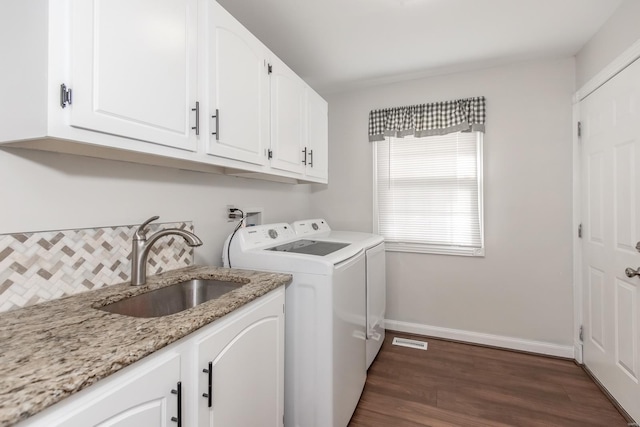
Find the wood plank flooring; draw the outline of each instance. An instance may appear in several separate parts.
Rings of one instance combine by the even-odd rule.
[[[364,392],[349,425],[353,427],[498,426],[563,426],[626,427],[627,423],[613,405],[580,367],[571,361],[452,342],[388,331],[381,351],[369,370]],[[427,351],[395,346],[390,343],[395,336],[418,339],[429,342]]]

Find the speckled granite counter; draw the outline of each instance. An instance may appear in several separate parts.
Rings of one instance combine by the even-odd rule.
[[[0,427],[10,426],[75,393],[208,324],[272,290],[289,283],[292,279],[290,275],[211,267],[193,266],[149,277],[147,285],[135,287],[125,283],[1,314],[0,319]],[[158,318],[136,318],[109,313],[95,308],[135,295],[193,278],[209,278],[246,284],[216,299],[182,312]]]

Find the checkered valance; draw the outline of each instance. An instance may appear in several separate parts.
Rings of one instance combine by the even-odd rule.
[[[485,126],[485,97],[475,97],[463,99],[410,106],[372,110],[369,116],[369,141],[377,141],[384,140],[386,136],[401,137],[412,135],[418,137],[423,137],[433,135],[441,135],[461,131],[466,132],[475,131],[484,132]]]

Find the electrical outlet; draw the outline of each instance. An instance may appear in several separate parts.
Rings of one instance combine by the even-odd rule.
[[[227,222],[231,222],[235,221],[235,218],[232,217],[233,212],[232,209],[235,209],[235,205],[226,205],[225,216],[227,218]]]

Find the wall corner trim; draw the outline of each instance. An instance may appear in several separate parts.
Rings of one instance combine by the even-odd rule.
[[[387,319],[385,319],[385,329],[428,336],[496,347],[507,349],[536,353],[544,355],[564,358],[575,359],[575,349],[573,345],[565,345],[567,346],[544,342],[510,337],[462,330],[446,328]]]
[[[584,99],[631,64],[640,57],[640,40],[638,40],[597,74],[586,83],[574,94],[573,101],[574,103],[578,103]]]

